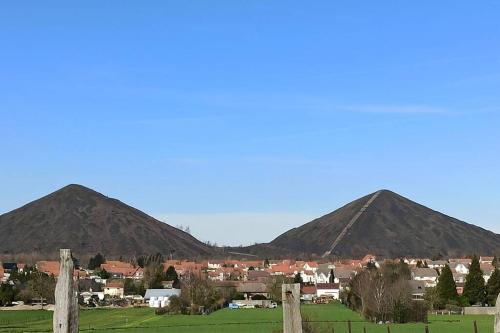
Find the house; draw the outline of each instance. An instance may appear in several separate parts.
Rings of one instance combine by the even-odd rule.
[[[269,299],[269,292],[266,284],[261,282],[242,282],[237,286],[236,291],[240,293],[244,294],[246,300],[251,300],[254,296],[259,295],[264,296]]]
[[[111,276],[111,278],[116,279],[130,278],[135,279],[142,279],[143,275],[143,270],[139,267],[135,267],[129,263],[118,261],[107,261],[103,264],[101,264],[101,269],[106,270]]]
[[[36,268],[39,272],[42,272],[48,275],[53,275],[54,277],[58,277],[59,275],[60,264],[59,261],[39,261],[35,264]]]
[[[437,270],[441,271],[442,267],[443,268],[448,264],[447,261],[443,260],[434,260],[432,261],[428,261],[426,262],[428,267],[433,269],[437,269]]]
[[[425,281],[411,280],[410,282],[409,280],[411,290],[412,298],[413,300],[417,300],[419,301],[424,300],[424,298],[426,290]]]
[[[217,261],[211,260],[207,262],[207,268],[210,269],[218,269],[223,267],[224,263],[224,261],[223,260]]]
[[[18,270],[17,263],[2,263],[2,267],[4,271],[4,272],[9,273],[13,271],[17,271]]]
[[[201,276],[203,269],[208,269],[207,264],[208,262],[204,264],[202,263],[198,263],[191,261],[181,261],[169,260],[163,263],[165,272],[170,266],[174,267],[177,273],[181,279],[189,274],[194,274],[198,276]]]
[[[338,300],[340,299],[340,284],[338,283],[319,283],[315,286],[317,290],[316,295],[318,298],[323,297],[332,298]]]
[[[104,291],[104,295],[111,296],[109,297],[123,298],[124,296],[124,281],[114,280],[110,280],[108,281],[107,281],[103,291]]]
[[[247,281],[258,282],[263,282],[263,283],[267,282],[270,276],[270,273],[266,271],[263,271],[249,270],[246,277]]]
[[[300,274],[301,278],[304,283],[316,283],[316,275],[314,271],[310,270],[304,270],[300,272]]]
[[[495,257],[491,257],[481,256],[479,260],[480,264],[493,264],[493,259],[494,261]]]
[[[356,268],[348,266],[337,266],[334,270],[335,281],[333,282],[338,283],[340,283],[341,287],[344,288],[343,286],[348,286],[348,285],[350,281],[357,273]]]
[[[419,281],[424,281],[427,288],[434,287],[437,285],[438,275],[437,271],[435,269],[429,268],[414,268],[411,273],[412,277],[412,280]]]
[[[301,288],[301,295],[300,299],[305,302],[312,302],[316,297],[317,293],[317,289],[315,285],[302,285]]]
[[[4,267],[0,267],[0,283],[5,282],[5,280],[8,278],[6,277],[5,276],[5,272],[3,268]]]
[[[456,273],[467,275],[469,272],[469,266],[470,264],[458,262],[454,262],[449,265],[452,272],[458,272]]]
[[[327,268],[324,268],[320,267],[316,272],[316,283],[329,283],[330,281],[331,273],[331,269]],[[339,282],[338,278],[335,277],[335,281],[332,281],[337,283]]]
[[[487,283],[493,273],[495,269],[495,267],[490,263],[484,263],[479,265],[483,273],[483,277],[486,283]]]
[[[293,267],[289,264],[285,262],[282,263],[273,265],[269,268],[266,271],[270,273],[270,275],[281,275],[291,277],[298,273],[298,272],[295,267]]]
[[[79,292],[102,292],[102,284],[90,279],[82,279],[77,281],[79,282],[77,283]]]
[[[454,259],[449,259],[450,264],[463,264],[467,266],[468,267],[472,263],[472,259],[460,258],[452,258]]]
[[[456,272],[452,272],[453,276],[453,278],[456,284],[464,284],[467,275],[465,274],[460,273]]]

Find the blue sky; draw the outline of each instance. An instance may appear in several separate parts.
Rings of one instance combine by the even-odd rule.
[[[222,244],[246,244],[270,240],[287,229],[331,211],[356,198],[385,187],[442,212],[500,233],[500,4],[496,0],[473,3],[450,1],[382,2],[318,1],[311,3],[288,1],[118,1],[46,2],[1,3],[0,9],[0,214],[70,183],[79,183],[126,202],[173,225],[189,225],[194,236]]]

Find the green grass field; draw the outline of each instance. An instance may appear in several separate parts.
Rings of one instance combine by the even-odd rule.
[[[184,316],[180,315],[172,316],[167,315],[159,316],[154,315],[154,311],[148,308],[138,309],[103,309],[83,310],[80,314],[80,331],[97,332],[136,333],[143,332],[150,333],[163,332],[198,333],[211,332],[279,332],[282,326],[282,309],[244,309],[234,310],[226,309],[218,311],[208,316]],[[362,333],[365,326],[367,333],[388,333],[387,326],[364,322],[359,315],[338,304],[327,305],[306,305],[302,306],[303,317],[308,317],[321,332],[332,332],[332,328],[338,333],[347,333],[347,321],[352,320],[352,333]],[[9,332],[15,333],[26,332],[51,332],[52,313],[47,311],[0,311],[0,333]],[[493,333],[493,316],[451,316],[430,316],[429,333],[473,333],[473,322],[477,321],[479,333]],[[424,333],[426,328],[424,324],[390,325],[391,333]]]

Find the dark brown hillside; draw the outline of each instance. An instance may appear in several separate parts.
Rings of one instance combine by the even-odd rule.
[[[0,216],[0,254],[6,255],[25,254],[38,254],[42,256],[52,256],[61,248],[71,248],[78,256],[91,255],[100,252],[108,256],[134,256],[159,253],[166,255],[173,253],[177,257],[188,258],[213,255],[213,248],[207,246],[185,232],[157,220],[138,210],[123,203],[80,185],[69,185],[53,193],[10,212]]]
[[[290,230],[279,236],[268,244],[257,245],[248,249],[249,252],[260,254],[264,249],[273,248],[279,253],[314,254],[318,256],[327,255],[332,255],[344,257],[361,257],[368,253],[390,258],[406,256],[421,257],[432,257],[439,254],[450,257],[474,254],[492,255],[500,249],[500,235],[461,221],[438,212],[421,205],[390,191],[381,190],[371,204],[361,212],[362,208],[375,193],[358,199],[331,213],[310,222],[300,227]],[[345,236],[341,237],[331,253],[327,252],[344,229],[346,229]],[[350,228],[345,228],[359,211],[359,216]]]

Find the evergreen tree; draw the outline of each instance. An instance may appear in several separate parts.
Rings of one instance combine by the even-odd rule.
[[[109,274],[105,269],[102,269],[98,274],[98,276],[102,279],[109,279],[111,276],[110,272]]]
[[[16,291],[12,285],[8,284],[0,284],[0,306],[5,306],[9,305],[14,301],[16,293]]]
[[[458,298],[458,296],[456,288],[456,284],[454,280],[452,272],[449,266],[446,264],[444,268],[443,268],[436,288],[439,300],[440,303],[444,305],[452,301],[456,301]]]
[[[497,298],[500,293],[500,270],[496,267],[493,273],[488,281],[486,288],[487,296],[487,301],[490,306],[495,306]]]
[[[333,268],[332,270],[331,268],[330,273],[329,282],[332,283],[336,282],[335,281],[335,276]]]
[[[297,273],[294,278],[294,283],[302,283],[303,281],[300,273]]]
[[[173,286],[174,288],[178,288],[180,286],[179,282],[179,278],[177,273],[174,267],[173,266],[169,266],[166,271],[165,274],[165,279],[168,281],[173,281]]]
[[[469,273],[466,277],[464,288],[463,296],[468,300],[471,305],[474,305],[479,303],[483,304],[485,302],[486,290],[485,283],[482,270],[481,271],[479,260],[477,256],[473,256],[469,271]]]
[[[496,268],[500,268],[499,265],[499,261],[497,257],[496,256],[493,258],[492,265]]]
[[[97,253],[95,257],[91,257],[89,260],[88,269],[93,270],[100,267],[101,265],[101,264],[105,263],[105,259],[103,255],[99,253]]]

